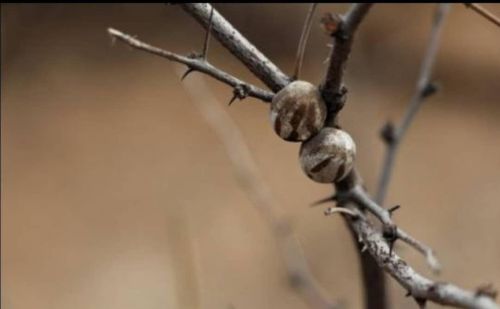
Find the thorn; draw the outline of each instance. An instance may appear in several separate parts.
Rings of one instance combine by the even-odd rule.
[[[236,100],[237,96],[238,95],[234,94],[233,95],[231,99],[228,104],[228,106],[232,106],[230,105]]]
[[[364,244],[361,250],[361,253],[364,253],[368,248],[366,244]]]
[[[388,209],[388,211],[391,217],[393,213],[401,207],[401,205],[396,205]]]
[[[427,300],[424,298],[414,297],[415,300],[419,306],[420,309],[425,309],[426,307]]]
[[[396,134],[394,124],[390,121],[388,121],[382,128],[380,132],[380,135],[383,140],[386,144],[390,145],[396,142]]]
[[[430,82],[426,84],[422,90],[421,94],[423,98],[426,98],[436,93],[439,89],[439,85],[434,82]]]
[[[396,239],[392,240],[390,240],[389,243],[389,256],[392,256],[394,246]]]
[[[196,70],[192,69],[194,68],[188,68],[184,74],[182,75],[181,80],[182,81],[191,73]]]
[[[389,248],[389,256],[392,256],[393,248],[396,241],[398,239],[397,234],[397,227],[394,225],[387,225],[389,226],[384,226],[383,231],[383,236],[386,240],[388,242]]]
[[[313,207],[321,205],[329,202],[333,202],[337,200],[337,195],[333,195],[319,200],[314,202],[309,206],[312,207]]]
[[[238,85],[236,85],[233,89],[233,96],[230,101],[228,105],[230,106],[236,99],[237,97],[240,101],[241,100],[245,99],[248,95],[249,90],[248,89],[246,85],[240,84]]]

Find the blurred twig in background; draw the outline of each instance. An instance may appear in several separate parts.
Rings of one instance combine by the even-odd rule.
[[[415,92],[408,106],[400,125],[396,128],[392,123],[388,122],[382,131],[382,137],[387,146],[385,159],[383,163],[376,196],[377,203],[383,205],[388,188],[391,175],[394,165],[394,163],[398,148],[404,136],[415,117],[424,100],[433,94],[437,91],[437,86],[431,79],[440,39],[445,19],[450,9],[450,4],[439,4],[435,14],[427,49],[421,65],[420,72],[416,85]]]
[[[332,309],[337,307],[327,297],[311,273],[299,242],[295,235],[289,222],[286,218],[270,192],[269,187],[261,177],[256,164],[247,145],[238,127],[224,109],[219,104],[209,88],[200,76],[196,76],[183,84],[192,101],[208,124],[213,130],[223,145],[239,184],[253,204],[269,223],[277,244],[285,261],[291,286],[298,291],[312,308]],[[182,77],[182,71],[177,70],[178,75]]]
[[[479,14],[496,25],[500,27],[500,18],[496,16],[481,5],[474,3],[465,3],[466,7],[471,9]]]
[[[308,12],[303,28],[299,42],[297,50],[296,60],[294,72],[292,79],[295,80],[299,78],[302,66],[305,53],[305,50],[310,32],[313,18],[315,10],[317,6],[317,3],[312,3]]]

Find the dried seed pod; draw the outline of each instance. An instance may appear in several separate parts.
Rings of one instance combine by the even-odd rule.
[[[300,163],[303,170],[312,180],[322,183],[331,183],[341,181],[351,171],[354,165],[354,160],[356,152],[356,146],[349,134],[342,130],[329,127],[325,127],[315,136],[301,145],[299,156]]]
[[[319,132],[324,125],[326,117],[326,106],[317,87],[308,82],[302,81],[294,81],[286,86],[275,95],[272,101],[270,115],[273,128],[276,133],[282,138],[287,141],[296,142],[305,141]]]

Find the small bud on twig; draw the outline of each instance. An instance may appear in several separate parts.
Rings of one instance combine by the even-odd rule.
[[[340,14],[327,12],[323,16],[320,21],[321,25],[322,25],[323,29],[328,35],[333,36],[339,31],[340,26],[342,22],[342,18]]]

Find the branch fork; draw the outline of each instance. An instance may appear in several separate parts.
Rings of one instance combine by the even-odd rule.
[[[394,223],[391,217],[397,206],[386,209],[381,207],[388,181],[382,182],[375,200],[371,198],[361,184],[361,180],[355,169],[347,178],[336,184],[336,195],[322,200],[315,204],[333,201],[338,202],[338,207],[326,209],[325,215],[338,213],[343,215],[353,236],[361,251],[368,251],[372,260],[381,268],[371,269],[376,271],[383,269],[398,281],[422,307],[428,300],[441,304],[463,308],[498,309],[493,299],[497,294],[490,289],[483,287],[473,292],[467,291],[448,283],[439,283],[422,276],[413,269],[392,250],[392,243],[398,239],[408,244],[425,256],[430,267],[435,270],[440,269],[433,250],[412,237]],[[285,74],[242,35],[209,4],[186,3],[181,5],[184,10],[198,21],[207,31],[202,57],[186,57],[152,46],[118,30],[109,28],[108,32],[113,38],[121,41],[134,48],[186,65],[189,72],[199,71],[227,84],[233,88],[234,99],[251,96],[269,103],[276,92],[288,84],[292,79]],[[323,21],[324,29],[332,36],[333,44],[325,77],[320,87],[324,99],[328,106],[330,113],[327,125],[336,126],[337,114],[345,104],[347,89],[343,83],[344,69],[351,50],[354,34],[373,4],[358,3],[352,5],[345,16],[331,15]],[[388,123],[383,131],[382,136],[388,145],[398,145],[422,101],[436,91],[435,84],[430,82],[430,74],[434,61],[442,21],[448,10],[449,4],[441,4],[436,16],[427,54],[422,65],[421,75],[408,111],[400,128]],[[206,59],[209,35],[210,33],[272,91],[265,90],[245,82],[211,65]],[[380,293],[375,294],[365,288],[368,300],[367,308],[387,308],[385,301],[377,302],[377,298],[385,298]],[[365,211],[372,213],[382,224],[382,231],[378,231],[365,215]],[[313,285],[308,285],[305,295],[317,295],[317,291]],[[318,308],[330,308],[328,302],[321,301],[312,306]],[[251,187],[256,183],[245,181],[245,186],[250,186],[250,190],[260,190]],[[390,157],[385,166],[392,166],[394,152]],[[370,300],[386,306],[383,307],[371,306]],[[224,130],[218,130],[219,134],[224,135],[224,139],[229,139]],[[267,199],[259,194],[260,202],[268,203]],[[369,261],[363,258],[363,274],[370,269],[364,267],[364,262]],[[365,282],[365,287],[370,287],[371,282]]]

